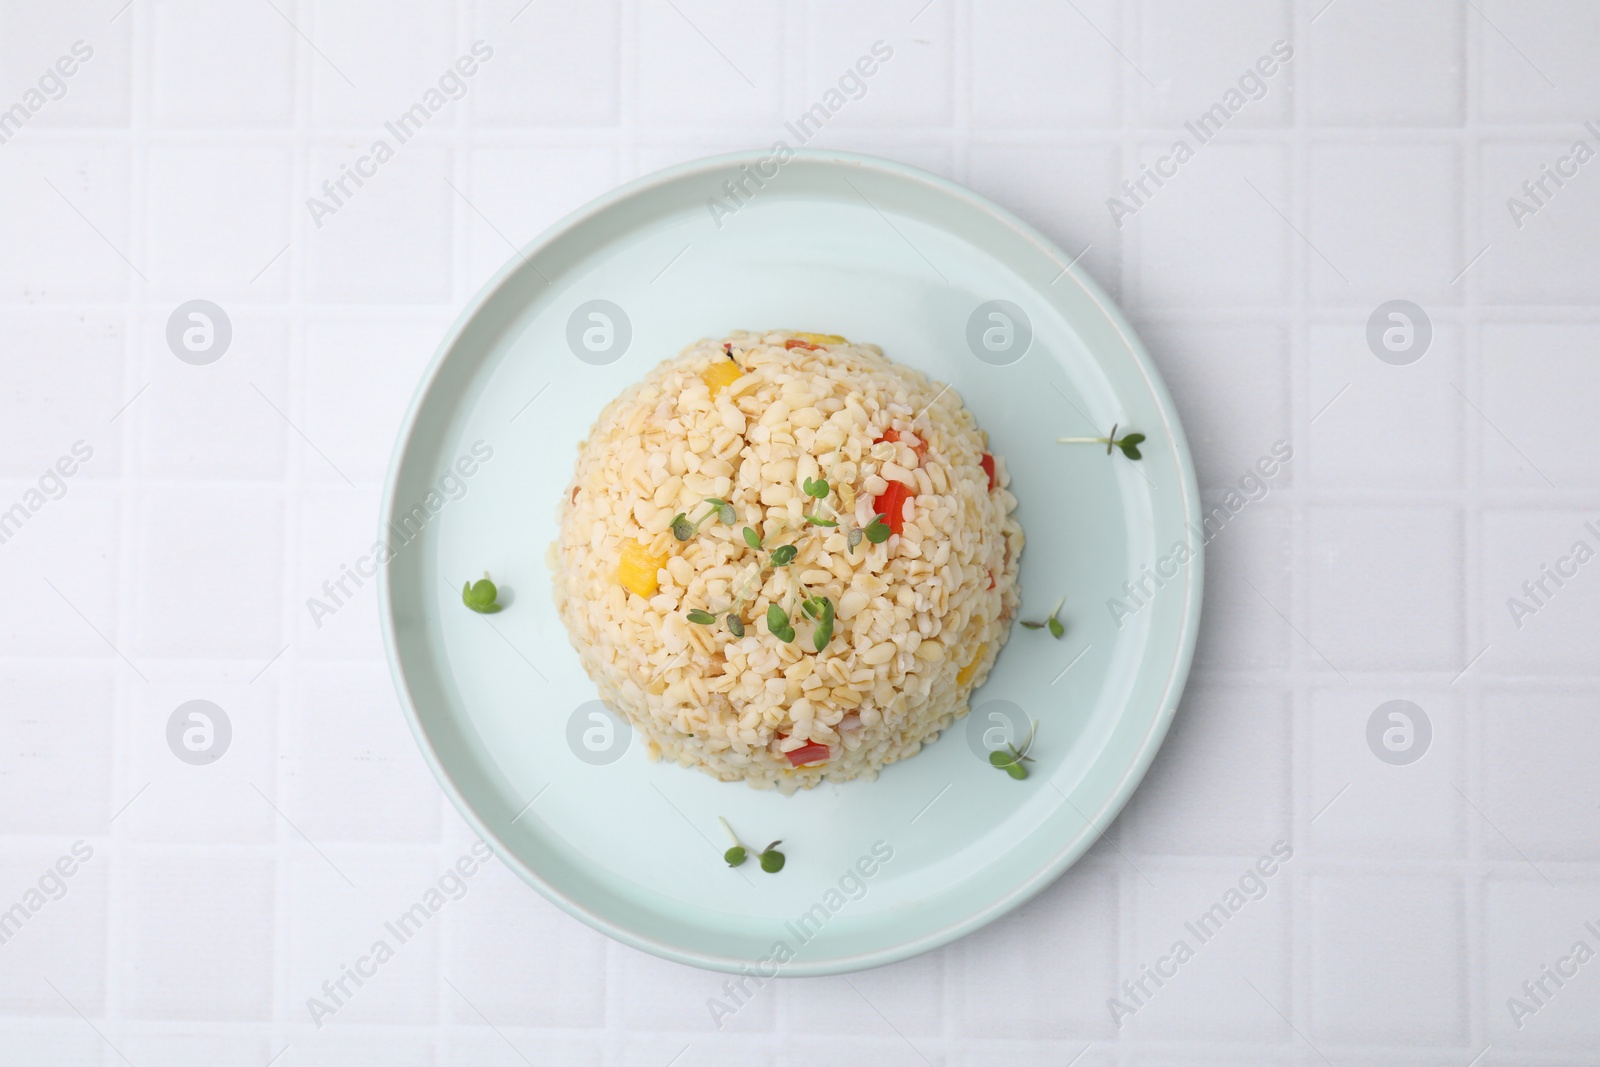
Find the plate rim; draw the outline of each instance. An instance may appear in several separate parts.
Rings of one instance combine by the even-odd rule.
[[[931,187],[986,214],[1056,262],[1100,312],[1121,341],[1152,396],[1176,458],[1190,564],[1186,569],[1179,638],[1156,713],[1129,764],[1098,810],[1085,817],[1085,827],[1026,878],[958,920],[884,948],[862,953],[784,962],[779,976],[808,977],[848,973],[901,961],[951,943],[999,919],[1045,890],[1081,859],[1120,814],[1147,773],[1165,739],[1192,668],[1204,587],[1205,542],[1193,535],[1199,519],[1199,492],[1191,451],[1169,391],[1130,322],[1097,283],[1044,234],[1007,209],[966,186],[916,166],[868,154],[830,149],[791,148],[789,161],[869,169]],[[445,364],[470,324],[537,252],[570,231],[623,202],[696,173],[718,171],[771,158],[774,148],[738,150],[681,162],[622,183],[563,216],[521,247],[479,288],[448,327],[419,380],[398,429],[379,504],[379,532],[394,518],[399,477],[423,408]],[[750,960],[689,949],[624,927],[555,888],[504,843],[462,793],[427,732],[401,665],[391,585],[391,562],[379,566],[377,594],[385,657],[404,717],[429,769],[460,815],[508,868],[562,911],[614,940],[673,962],[725,973],[740,973]],[[1104,830],[1094,829],[1109,811]]]

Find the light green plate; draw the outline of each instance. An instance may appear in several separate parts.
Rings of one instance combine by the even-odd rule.
[[[762,152],[724,156],[675,167],[624,186],[559,223],[511,261],[458,318],[422,382],[399,438],[382,505],[387,539],[397,548],[379,583],[388,655],[402,704],[426,758],[462,814],[524,879],[569,913],[618,940],[673,960],[721,970],[817,976],[902,960],[967,934],[1030,898],[1075,861],[1109,825],[1147,769],[1167,729],[1190,664],[1202,594],[1193,463],[1169,398],[1138,339],[1104,294],[1041,235],[1002,209],[953,183],[904,165],[846,153],[802,152],[780,168]],[[1043,617],[1064,593],[1065,639],[1016,628],[970,715],[919,754],[866,781],[781,796],[646,759],[644,743],[590,715],[596,696],[553,608],[545,556],[578,446],[606,401],[689,342],[737,328],[787,328],[844,334],[954,385],[1008,462],[1028,543],[1022,561],[1023,617]],[[1039,722],[1030,777],[1016,782],[984,758],[1006,733],[1000,700]],[[753,846],[780,837],[789,862],[779,875],[723,865],[720,814]],[[1147,434],[1141,462],[1054,438],[1103,433],[1114,424]],[[482,617],[462,607],[461,584],[487,570],[503,588],[504,612]],[[751,173],[772,175],[731,212],[724,183]],[[1149,564],[1167,573],[1135,600],[1123,588]],[[616,306],[569,332],[575,311],[597,299]],[[974,312],[995,299],[1022,309],[998,320]],[[403,522],[422,531],[400,543]]]

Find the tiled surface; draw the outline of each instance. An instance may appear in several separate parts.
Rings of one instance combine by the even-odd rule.
[[[1600,468],[1595,437],[1600,160],[1562,164],[1579,138],[1600,151],[1600,15],[1582,2],[1043,0],[443,2],[0,0],[0,112],[40,88],[38,113],[0,147],[0,514],[20,502],[27,517],[0,544],[0,926],[13,902],[29,916],[0,943],[0,1060],[33,1065],[319,1065],[1078,1064],[1082,1067],[1254,1064],[1594,1065],[1600,961],[1574,962],[1577,943],[1600,954],[1600,670]],[[1020,911],[943,951],[848,979],[778,980],[719,1032],[704,1008],[723,980],[619,947],[565,916],[492,863],[318,1027],[308,1005],[471,845],[396,715],[369,584],[320,625],[303,603],[364,550],[398,416],[436,338],[479,284],[540,228],[618,182],[681,159],[771,142],[878,38],[896,55],[820,139],[917,163],[975,186],[1042,228],[1120,299],[1149,342],[1190,431],[1207,506],[1232,515],[1211,541],[1204,631],[1178,723],[1142,791],[1085,861]],[[319,221],[305,207],[481,37],[494,53],[350,202]],[[176,304],[198,296],[226,307],[236,335],[222,362],[198,368],[172,358],[163,331]],[[198,768],[174,759],[164,733],[173,708],[198,697],[225,707],[235,732],[224,763]],[[1434,337],[1420,363],[1380,363],[1365,341],[1369,314],[1391,298],[1424,306]],[[1433,737],[1421,761],[1388,764],[1368,744],[1374,709],[1400,698],[1424,708]],[[1233,93],[1238,114],[1118,216],[1107,203]],[[80,40],[92,53],[58,91],[41,77]],[[79,442],[87,455],[68,479],[45,474]],[[1253,473],[1280,441],[1293,453],[1269,478]],[[1221,906],[1227,922],[1202,939],[1189,926]],[[1279,841],[1292,856],[1255,875]]]

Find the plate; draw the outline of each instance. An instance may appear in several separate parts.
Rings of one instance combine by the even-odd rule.
[[[1191,661],[1201,598],[1202,541],[1193,464],[1170,399],[1142,346],[1112,302],[1057,248],[1013,215],[954,183],[902,164],[841,152],[731,154],[674,167],[623,186],[560,222],[507,263],[445,336],[404,421],[385,487],[380,599],[388,658],[404,711],[427,761],[462,814],[514,871],[561,908],[611,937],[669,959],[716,970],[797,976],[839,973],[898,960],[952,941],[1014,908],[1060,876],[1107,828],[1149,766],[1171,719]],[[690,342],[734,329],[790,328],[846,335],[953,385],[1007,460],[1028,542],[1022,558],[1023,617],[1044,617],[1064,593],[1065,638],[1016,628],[968,716],[917,755],[877,777],[783,796],[648,759],[642,741],[604,712],[552,605],[546,555],[578,445],[607,400]],[[723,815],[750,845],[781,837],[788,864],[778,875],[723,864]],[[1029,778],[1017,781],[988,763],[986,750],[1038,722]],[[1095,444],[1056,444],[1057,436],[1101,436],[1114,424],[1146,434],[1139,462]],[[462,606],[461,584],[488,571],[502,588],[502,613],[481,616]]]

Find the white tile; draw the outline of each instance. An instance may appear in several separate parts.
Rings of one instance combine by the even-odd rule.
[[[331,1030],[368,1026],[426,1025],[438,1022],[440,997],[440,944],[452,910],[463,906],[437,884],[445,866],[431,850],[379,855],[371,850],[335,850],[333,861],[355,885],[353,889],[327,867],[327,861],[307,848],[298,848],[289,868],[287,999],[291,1023]]]
[[[1472,271],[1481,273],[1479,281],[1486,299],[1494,303],[1525,304],[1590,304],[1600,297],[1600,276],[1594,269],[1591,252],[1600,236],[1600,168],[1593,161],[1577,166],[1574,145],[1581,140],[1591,154],[1600,150],[1600,138],[1576,123],[1554,137],[1504,139],[1486,143],[1481,147],[1481,191],[1477,210],[1483,243],[1491,247]],[[1569,172],[1562,179],[1557,169]]]
[[[1244,505],[1236,514],[1229,509],[1230,502],[1250,500],[1246,490],[1233,497],[1214,491],[1202,495],[1207,531],[1213,535],[1205,544],[1202,618],[1208,620],[1198,635],[1194,663],[1197,672],[1282,668],[1290,662],[1290,644],[1298,640],[1278,613],[1291,611],[1294,525],[1291,512],[1263,499]],[[1273,492],[1273,480],[1259,478],[1249,484]],[[1224,525],[1217,526],[1224,514],[1230,516]]]
[[[228,1021],[268,1021],[273,1009],[275,864],[269,859],[176,852],[140,854],[124,861],[119,873],[121,927],[117,928],[119,971],[112,979],[118,984],[122,1011],[133,1019]]]
[[[64,1020],[50,1027],[31,1026],[26,1029],[16,1025],[9,1027],[6,1041],[7,1053],[15,1057],[18,1062],[48,1064],[52,1067],[104,1067],[105,1042],[73,1015],[71,1022]]]
[[[1380,0],[1344,0],[1319,14],[1306,31],[1312,42],[1308,56],[1311,114],[1316,122],[1327,125],[1379,125],[1416,126],[1460,124],[1464,113],[1464,65],[1461,57],[1465,17],[1474,17],[1446,0],[1420,0],[1404,5],[1385,4]]]
[[[443,1067],[530,1067],[601,1067],[603,1061],[602,1050],[605,1040],[604,1032],[594,1030],[569,1033],[542,1032],[531,1034],[504,1027],[499,1033],[480,1027],[481,1031],[457,1030],[441,1051],[439,1062]]]
[[[1468,392],[1483,414],[1467,416],[1484,423],[1479,430],[1486,479],[1497,485],[1543,488],[1550,483],[1568,489],[1592,488],[1600,483],[1600,459],[1586,446],[1591,415],[1586,401],[1600,386],[1600,367],[1581,355],[1600,339],[1600,323],[1496,323],[1483,326],[1483,384],[1478,396]]]
[[[1062,266],[1078,257],[1076,265],[1115,296],[1121,289],[1121,235],[1103,204],[1106,191],[1119,181],[1117,149],[1107,146],[1064,146],[996,141],[974,141],[966,152],[966,184],[1031,223],[1063,251]],[[1053,175],[1049,183],[1037,180],[1041,172]]]
[[[231,486],[207,486],[182,489],[151,489],[142,494],[137,517],[136,609],[139,623],[129,642],[133,654],[175,658],[206,657],[250,659],[263,664],[280,651],[284,523],[283,508],[274,491]]]
[[[1273,0],[1246,0],[1228,5],[1202,6],[1174,0],[1143,0],[1139,7],[1141,65],[1155,83],[1154,88],[1136,77],[1136,93],[1142,115],[1152,123],[1177,125],[1196,120],[1219,103],[1233,114],[1227,125],[1246,127],[1281,125],[1289,120],[1300,59],[1293,48],[1288,7]]]
[[[1156,760],[1120,820],[1122,847],[1168,854],[1254,856],[1280,838],[1289,838],[1290,716],[1286,693],[1190,684]]]
[[[446,1001],[448,1018],[466,1026],[479,1023],[474,1007],[499,1026],[587,1029],[606,1025],[606,938],[550,904],[496,860],[490,860],[470,881],[470,896],[450,911],[451,935],[446,950],[444,969],[471,1004],[452,994]],[[530,968],[527,961],[542,957],[562,960],[560,969]],[[459,854],[475,862],[477,854],[465,849]]]
[[[1432,338],[1421,360],[1401,367],[1382,362],[1367,345],[1365,317],[1331,323],[1313,323],[1309,329],[1309,376],[1307,406],[1311,416],[1305,473],[1314,485],[1347,488],[1440,489],[1460,484],[1463,453],[1463,419],[1477,419],[1451,385],[1462,383],[1461,331],[1451,324],[1430,320]]]
[[[13,663],[0,669],[7,698],[0,707],[0,731],[9,741],[0,758],[0,832],[18,834],[104,834],[114,809],[111,803],[113,733],[116,698],[115,677],[110,666],[78,666],[68,671],[35,663]]]
[[[1131,1039],[1168,1040],[1255,1041],[1283,1040],[1293,1033],[1260,1004],[1261,995],[1285,1011],[1290,1006],[1289,961],[1279,948],[1288,939],[1291,913],[1290,874],[1294,860],[1292,846],[1280,839],[1280,853],[1290,857],[1285,861],[1271,851],[1274,842],[1261,841],[1257,855],[1234,862],[1187,866],[1156,862],[1143,867],[1150,881],[1133,878],[1132,967],[1126,968],[1118,987],[1106,995],[1117,997],[1120,1028]]]
[[[80,126],[126,126],[130,111],[130,41],[132,20],[121,19],[108,23],[104,4],[88,0],[70,0],[46,6],[17,1],[0,6],[0,68],[9,72],[6,96],[25,102],[35,112],[28,125],[42,128]],[[39,92],[42,101],[27,98],[29,88]]]
[[[1473,818],[1451,785],[1465,781],[1468,721],[1457,690],[1420,688],[1408,685],[1387,688],[1348,686],[1338,681],[1310,692],[1304,762],[1310,774],[1301,787],[1304,839],[1317,856],[1359,859],[1388,855],[1400,858],[1462,856],[1465,846],[1466,818]],[[1382,761],[1368,745],[1367,726],[1379,706],[1396,699],[1410,700],[1424,711],[1431,731],[1427,749],[1415,762],[1398,766]],[[1385,714],[1381,719],[1386,730],[1397,724]]]
[[[809,111],[819,122],[823,116],[812,109],[820,105],[832,113],[823,128],[848,127],[882,128],[948,125],[952,114],[952,7],[936,3],[917,15],[922,0],[902,0],[896,6],[905,22],[886,20],[879,9],[842,0],[818,0],[805,8],[808,17],[803,86],[798,106],[791,106],[783,117],[804,133],[801,115]],[[909,25],[909,33],[898,27]],[[791,144],[797,143],[780,133]]]
[[[8,521],[0,527],[7,535],[0,558],[0,602],[8,607],[0,623],[0,654],[30,657],[81,657],[104,661],[114,672],[131,671],[114,650],[133,656],[131,634],[119,625],[118,572],[122,562],[121,543],[122,524],[114,490],[89,481],[68,480],[66,494],[59,499],[47,499],[18,530]],[[34,499],[13,482],[7,488],[7,517],[14,501],[29,506]]]
[[[288,591],[292,612],[291,634],[298,656],[319,659],[379,659],[383,656],[375,577],[380,543],[376,524],[377,501],[372,493],[353,494],[342,485],[310,489],[301,496],[298,509],[299,526],[291,540],[296,552]],[[393,535],[382,542],[403,552],[406,545]]]
[[[1015,911],[957,943],[950,952],[957,1002],[965,1007],[951,1022],[963,1036],[984,1041],[996,1037],[1101,1039],[1115,1034],[1104,1001],[1121,977],[1117,974],[1119,911],[1117,878],[1104,872],[1079,866]],[[991,967],[988,960],[1008,960],[1006,967]]]
[[[369,162],[371,143],[364,138],[321,145],[310,154],[307,200],[315,196],[323,206],[314,211],[305,205],[306,277],[310,298],[319,302],[408,304],[448,302],[453,248],[451,221],[457,195],[446,182],[452,175],[451,152],[436,139],[423,143],[427,131],[400,144],[392,134],[387,141],[394,156],[383,163]],[[351,195],[330,196],[322,186],[340,179],[352,167],[377,171],[358,187],[348,180],[343,188]]]
[[[397,1029],[387,1031],[373,1030],[358,1034],[343,1033],[331,1024],[321,1031],[295,1044],[293,1054],[295,1067],[433,1067],[437,1062],[431,1038]]]
[[[347,488],[339,473],[361,487],[381,486],[404,414],[422,374],[448,327],[448,315],[422,316],[397,310],[377,316],[323,316],[307,327],[305,397],[290,415],[334,466],[309,452],[304,458],[308,479]]]
[[[1549,689],[1544,687],[1509,689],[1494,687],[1483,695],[1483,745],[1495,758],[1484,765],[1480,792],[1465,790],[1482,812],[1469,812],[1467,818],[1489,820],[1480,832],[1489,853],[1515,864],[1545,860],[1594,860],[1600,857],[1600,844],[1589,830],[1595,810],[1600,807],[1600,784],[1575,755],[1591,748],[1596,729],[1596,693],[1593,688]],[[1556,753],[1568,754],[1568,758],[1551,758]]]
[[[885,1017],[897,1029],[924,1047],[939,1048],[943,1025],[941,1007],[944,997],[946,961],[950,954],[947,949],[850,976],[848,982],[843,976],[785,979],[779,988],[785,1017],[792,1033],[802,1020],[824,1018],[830,1020],[829,1029],[833,1034],[879,1036],[886,1033]]]
[[[298,663],[284,673],[293,703],[285,717],[285,738],[299,757],[284,782],[281,801],[287,815],[314,841],[432,842],[438,838],[441,795],[397,709],[395,692],[386,667],[379,663],[342,664]]]
[[[1530,871],[1527,876],[1508,875],[1489,878],[1483,886],[1485,947],[1483,974],[1487,1034],[1496,1044],[1517,1048],[1592,1049],[1600,1036],[1600,984],[1593,981],[1594,956],[1600,945],[1600,909],[1595,905],[1598,887],[1592,878],[1566,879],[1554,890]],[[1588,957],[1585,963],[1574,958],[1580,954]]]
[[[1480,8],[1479,89],[1483,115],[1492,122],[1568,121],[1594,116],[1600,109],[1600,76],[1590,59],[1589,45],[1600,35],[1600,10],[1583,3],[1564,3],[1557,9],[1520,0],[1481,0]]]
[[[1463,651],[1462,532],[1459,512],[1439,507],[1315,506],[1306,515],[1310,545],[1308,588],[1309,616],[1306,634],[1315,670],[1394,669],[1456,671],[1466,666],[1471,653]]]
[[[475,150],[469,159],[470,176],[462,191],[472,200],[470,205],[457,201],[457,209],[466,223],[470,276],[479,285],[512,260],[548,226],[615,186],[618,176],[616,153],[611,146],[543,145],[539,147],[492,147]]]
[[[228,349],[214,362],[200,367],[180,360],[168,346],[165,333],[167,319],[180,303],[169,308],[159,303],[142,328],[138,378],[149,385],[123,416],[138,432],[140,467],[146,475],[169,479],[279,480],[285,476],[290,439],[301,440],[273,405],[283,408],[288,379],[290,328],[286,319],[249,314],[220,303],[232,333]]]
[[[936,1039],[896,1036],[880,1020],[880,1028],[890,1036],[873,1039],[856,1036],[830,1036],[803,1034],[785,1040],[784,1059],[740,1058],[738,1062],[785,1064],[825,1063],[839,1067],[942,1067],[949,1062]],[[701,1061],[708,1064],[715,1062],[710,1056]],[[648,1061],[641,1060],[638,1067],[644,1067]]]
[[[474,13],[475,36],[486,41],[495,52],[475,76],[467,104],[475,126],[604,126],[616,122],[619,111],[619,14],[617,0],[575,5],[528,3],[524,0],[479,0]]]
[[[461,52],[456,47],[452,6],[421,0],[348,0],[338,4],[307,7],[304,28],[328,59],[315,58],[310,65],[311,119],[319,125],[373,127],[375,135],[382,120],[393,120],[418,101],[430,108],[445,99],[433,122],[449,122],[449,112],[460,106],[459,99],[470,91],[467,81],[451,68]],[[429,89],[438,91],[438,96],[423,102]]]
[[[728,976],[692,968],[652,956],[619,944],[607,945],[608,965],[606,987],[618,1008],[607,1016],[607,1028],[634,1033],[684,1032],[686,1042],[691,1035],[771,1033],[774,1029],[779,995],[770,980],[764,987],[756,988],[739,1004],[722,987]],[[730,1005],[734,1013],[712,1017],[712,998]]]
[[[1279,148],[1260,146],[1237,147],[1213,142],[1195,148],[1193,157],[1176,169],[1176,175],[1159,188],[1147,183],[1151,196],[1122,199],[1136,213],[1119,219],[1137,247],[1138,305],[1152,307],[1271,303],[1288,296],[1290,243],[1299,241],[1279,213],[1295,219],[1299,211],[1289,200],[1285,170],[1286,158]],[[1168,145],[1156,144],[1143,147],[1139,157],[1145,164],[1157,164],[1168,155]]]
[[[273,1043],[267,1039],[236,1033],[224,1035],[172,1034],[121,1035],[117,1040],[117,1049],[135,1064],[153,1063],[174,1064],[203,1064],[209,1067],[260,1067],[281,1051],[286,1042]]]
[[[1465,911],[1460,883],[1452,877],[1396,874],[1388,876],[1319,875],[1310,879],[1310,1028],[1307,1035],[1312,1041],[1466,1044]]]
[[[0,328],[7,340],[6,380],[16,400],[0,423],[0,475],[34,482],[65,456],[71,479],[100,479],[114,477],[121,470],[121,428],[109,421],[138,388],[124,385],[125,326],[120,313],[73,313],[64,309],[38,308],[0,314]],[[71,446],[80,440],[93,455],[85,463],[71,457]]]
[[[199,0],[166,0],[145,13],[153,22],[151,108],[157,125],[193,127],[285,127],[293,121],[294,79],[297,51],[306,47],[291,23],[306,16],[307,5],[288,0],[235,11]],[[326,62],[313,56],[308,62]]]
[[[287,272],[266,268],[290,242],[290,186],[292,155],[285,147],[191,143],[153,146],[147,154],[147,247],[144,268],[151,280],[150,293],[179,302],[202,297],[225,305],[230,299],[258,303],[287,294]]]
[[[1459,238],[1461,207],[1458,151],[1449,145],[1399,146],[1319,146],[1311,152],[1310,203],[1307,238],[1316,251],[1309,258],[1313,295],[1323,303],[1367,307],[1391,299],[1407,299],[1422,305],[1458,302],[1461,289],[1451,284],[1476,250],[1463,250]]]
[[[107,849],[70,832],[0,848],[0,877],[6,886],[3,950],[7,965],[0,972],[0,1013],[12,1019],[22,1016],[62,1017],[78,1021],[76,1009],[92,1017],[104,1017],[107,1001],[107,951],[109,860]],[[7,1057],[17,1055],[8,1035]]]
[[[1266,324],[1210,324],[1162,321],[1138,327],[1170,389],[1184,400],[1180,409],[1184,432],[1194,456],[1197,476],[1201,489],[1234,489],[1242,478],[1261,478],[1261,470],[1276,470],[1264,484],[1278,491],[1294,483],[1294,461],[1281,465],[1271,452],[1282,441],[1292,453],[1294,435],[1289,418],[1289,340],[1283,327]],[[1229,368],[1226,374],[1217,373],[1220,365]]]
[[[4,146],[7,166],[0,168],[0,199],[10,207],[0,214],[0,247],[29,252],[0,257],[0,299],[28,303],[82,300],[120,302],[143,273],[130,240],[130,166],[126,149],[115,144],[58,140],[25,142],[20,139]]]
[[[972,113],[977,125],[987,128],[1058,128],[1111,123],[1117,115],[1124,63],[1100,33],[1117,42],[1121,36],[1118,5],[1106,0],[1064,5],[1034,5],[1021,0],[984,0],[971,13]],[[943,5],[935,4],[923,18],[928,18]],[[1142,62],[1144,56],[1133,55],[1133,62]]]
[[[703,115],[716,114],[723,122],[775,127],[779,121],[785,55],[782,46],[783,13],[780,7],[767,5],[717,5],[704,0],[679,0],[673,4],[642,3],[638,8],[639,119],[652,127],[704,125]]]
[[[183,682],[160,680],[136,688],[121,756],[129,797],[116,799],[117,832],[136,840],[186,844],[273,843],[281,825],[274,809],[279,758],[277,721],[278,689],[271,678],[250,680],[254,667],[232,678],[190,667]],[[197,765],[182,761],[169,745],[168,724],[179,707],[193,700],[207,700],[219,707],[226,726],[213,722],[209,745],[216,746],[225,729],[228,743],[214,762]],[[192,728],[201,725],[187,715],[180,719]]]
[[[1478,609],[1485,641],[1491,647],[1484,660],[1496,671],[1586,673],[1594,661],[1592,638],[1600,618],[1600,535],[1589,524],[1600,530],[1600,511],[1491,509],[1482,515],[1483,571]]]

